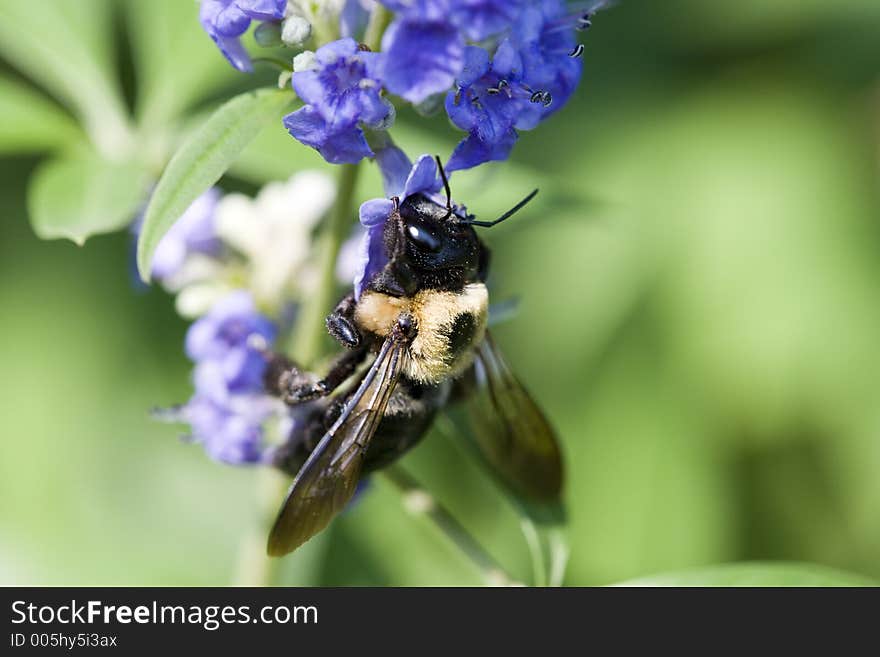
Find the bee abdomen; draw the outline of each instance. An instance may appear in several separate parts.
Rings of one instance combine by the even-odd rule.
[[[469,366],[473,358],[473,347],[481,341],[485,332],[488,304],[488,296],[485,286],[481,284],[467,285],[461,293],[423,291],[418,294],[411,310],[418,324],[418,334],[410,347],[407,374],[415,380],[427,383],[434,383],[455,377]]]
[[[465,355],[468,349],[472,348],[476,336],[479,329],[479,320],[472,312],[464,312],[457,316],[450,327],[447,337],[448,349],[446,356],[447,360],[451,363]]]

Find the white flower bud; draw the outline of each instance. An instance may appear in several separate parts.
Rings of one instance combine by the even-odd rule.
[[[315,52],[306,50],[296,55],[293,59],[293,68],[294,72],[299,72],[318,69],[318,67]]]
[[[231,291],[231,287],[221,281],[203,281],[190,284],[180,290],[175,299],[175,306],[178,314],[186,318],[196,318],[208,313],[212,306]]]
[[[331,207],[335,198],[335,184],[329,176],[319,171],[304,171],[293,176],[289,181],[268,183],[253,200],[241,194],[228,194],[217,206],[217,232],[223,241],[246,258],[247,286],[260,306],[277,309],[292,295],[300,297],[309,293],[307,271],[312,250],[311,235],[313,228]]]
[[[282,42],[289,46],[296,47],[301,45],[311,37],[312,25],[306,18],[296,15],[292,15],[282,21],[281,38]]]

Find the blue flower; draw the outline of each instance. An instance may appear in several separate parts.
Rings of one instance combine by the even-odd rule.
[[[211,188],[194,201],[184,213],[162,238],[157,247],[153,258],[152,271],[153,278],[163,280],[173,276],[179,271],[190,254],[197,253],[216,255],[222,247],[216,233],[215,211],[220,197],[219,189]]]
[[[193,438],[204,445],[210,456],[229,463],[248,463],[262,460],[262,424],[275,408],[274,401],[264,393],[263,377],[267,366],[264,357],[253,345],[255,335],[270,345],[277,332],[272,322],[257,312],[249,293],[241,291],[229,295],[217,303],[209,313],[191,325],[186,337],[186,353],[195,363],[194,376],[195,394],[182,410],[180,417],[191,425]]]
[[[367,200],[360,207],[359,216],[362,226],[366,229],[361,242],[354,286],[355,295],[358,299],[368,283],[389,261],[383,239],[383,230],[386,222],[393,212],[394,204],[389,197],[398,197],[400,203],[410,196],[416,194],[423,194],[445,203],[445,199],[435,198],[442,186],[434,158],[429,155],[422,155],[413,166],[404,153],[392,144],[377,152],[376,159],[382,171],[386,194],[389,198]]]
[[[542,120],[559,109],[565,104],[579,83],[583,66],[580,57],[584,46],[578,46],[576,31],[589,28],[591,15],[608,4],[607,0],[594,0],[586,5],[589,9],[571,13],[563,0],[542,0],[539,6],[527,9],[521,13],[511,32],[511,38],[518,49],[523,62],[524,80],[531,89],[548,95],[553,100],[541,114]]]
[[[352,38],[346,38],[321,46],[315,54],[314,68],[293,73],[293,87],[306,106],[285,117],[283,122],[291,135],[301,142],[318,150],[329,163],[356,163],[365,157],[372,157],[373,153],[366,141],[361,125],[377,129],[387,127],[388,120],[393,117],[391,105],[382,99],[380,92],[382,86],[377,72],[378,54],[359,50],[357,43]]]
[[[228,61],[239,71],[250,72],[252,68],[250,59],[239,38],[248,30],[252,20],[271,21],[280,21],[284,16],[286,0],[202,0],[200,8],[200,21],[203,28],[215,42]]]
[[[192,440],[202,444],[210,457],[216,460],[233,465],[266,462],[269,450],[264,446],[263,431],[263,423],[274,411],[269,398],[257,396],[241,396],[224,404],[219,403],[209,397],[196,395],[189,401],[180,414],[180,419],[190,424]]]
[[[446,167],[451,171],[468,168],[487,161],[506,159],[517,137],[515,128],[532,127],[540,117],[538,106],[531,101],[533,93],[525,88],[523,77],[523,65],[521,57],[509,40],[505,40],[499,46],[491,62],[488,52],[481,47],[469,46],[466,52],[466,66],[457,81],[457,89],[448,93],[445,104],[447,113],[454,125],[470,134],[457,146]]]
[[[190,328],[186,337],[186,353],[196,364],[196,388],[221,401],[227,398],[229,394],[261,391],[265,362],[262,354],[249,344],[250,336],[260,336],[269,344],[275,339],[276,328],[270,320],[258,313],[249,292],[237,291],[218,301],[208,314],[195,322]]]
[[[343,37],[349,37],[356,38],[363,33],[368,23],[369,15],[375,4],[376,0],[345,0],[339,17],[340,27],[340,35]]]
[[[574,34],[576,22],[583,19],[581,14],[569,15],[562,0],[545,0],[522,11],[505,39],[500,43],[491,59],[488,52],[481,47],[469,46],[465,53],[465,65],[456,80],[456,88],[446,95],[446,111],[454,125],[468,132],[468,136],[456,147],[447,165],[449,171],[470,168],[488,161],[506,159],[518,137],[517,130],[531,129],[561,107],[572,94],[580,78],[582,67]]]
[[[523,0],[382,0],[385,5],[398,13],[383,37],[382,77],[388,90],[414,103],[420,103],[433,94],[442,93],[450,88],[464,65],[464,51],[466,40],[479,41],[508,29],[520,11]]]

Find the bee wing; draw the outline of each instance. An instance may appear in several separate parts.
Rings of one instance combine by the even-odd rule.
[[[488,333],[478,348],[473,368],[476,388],[469,397],[468,409],[470,422],[480,451],[502,480],[516,493],[528,500],[551,503],[559,501],[563,482],[563,469],[561,453],[555,433],[541,410],[513,374]]]
[[[324,436],[295,477],[268,539],[267,551],[270,556],[281,556],[293,551],[327,526],[334,516],[342,510],[353,496],[359,480],[365,453],[382,418],[399,376],[405,354],[405,346],[388,338],[358,388],[347,402],[340,416]]]

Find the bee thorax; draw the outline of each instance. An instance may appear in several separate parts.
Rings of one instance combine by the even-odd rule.
[[[403,373],[412,380],[424,383],[435,384],[458,375],[470,365],[473,359],[473,349],[484,337],[488,312],[488,292],[482,282],[465,286],[461,292],[421,290],[412,297],[394,297],[374,291],[366,291],[359,301],[355,313],[355,321],[361,329],[383,338],[388,336],[401,314],[406,313],[415,321],[415,335],[409,346]]]

